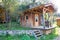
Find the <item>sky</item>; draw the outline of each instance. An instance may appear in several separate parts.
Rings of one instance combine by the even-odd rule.
[[[50,2],[54,4],[57,9],[57,13],[60,13],[60,0],[50,0]]]

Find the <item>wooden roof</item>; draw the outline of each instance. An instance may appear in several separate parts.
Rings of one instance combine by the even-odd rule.
[[[36,12],[43,13],[43,10],[44,8],[47,9],[47,12],[54,12],[55,11],[54,7],[50,4],[51,5],[45,4],[43,4],[39,6],[31,9],[29,9],[23,12],[26,13],[32,13]]]

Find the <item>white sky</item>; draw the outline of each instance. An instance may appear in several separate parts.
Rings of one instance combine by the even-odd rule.
[[[60,13],[60,0],[50,0],[50,3],[51,1],[54,5],[55,3],[55,5],[58,9],[57,8],[57,13]]]

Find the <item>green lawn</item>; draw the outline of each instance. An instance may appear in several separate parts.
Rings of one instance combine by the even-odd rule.
[[[7,37],[5,36],[0,36],[0,40],[7,40]]]
[[[35,37],[33,36],[31,36],[23,34],[22,35],[18,35],[12,36],[0,36],[0,40],[35,40]]]

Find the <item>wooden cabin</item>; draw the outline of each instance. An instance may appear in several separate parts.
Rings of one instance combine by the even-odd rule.
[[[53,21],[53,14],[55,11],[54,6],[53,8],[52,4],[43,4],[34,8],[29,9],[24,11],[22,15],[20,15],[20,21],[21,25],[25,27],[26,25],[26,27],[30,27],[35,28],[33,27],[38,27],[45,26],[42,28],[49,27],[47,28],[52,27]]]
[[[60,26],[60,17],[58,17],[57,19],[56,17],[57,25],[58,26]]]
[[[6,15],[5,14],[6,12],[4,8],[5,7],[0,6],[0,23],[4,23],[6,20],[5,21]]]
[[[58,25],[56,26],[60,26],[60,13],[57,13],[53,16],[55,16],[55,21],[57,22],[54,22]]]

